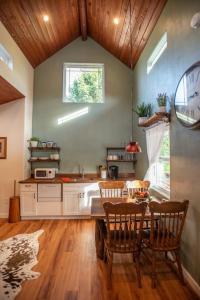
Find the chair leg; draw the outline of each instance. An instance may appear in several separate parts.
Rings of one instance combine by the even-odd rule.
[[[113,254],[114,253],[110,252],[108,253],[107,254],[107,273],[108,281],[107,279],[108,285],[108,289],[111,289],[112,287],[112,268],[113,258]]]
[[[139,258],[139,253],[133,253],[134,260],[136,269],[138,284],[139,288],[142,288],[141,277],[140,267]]]
[[[185,285],[184,277],[183,274],[181,262],[180,255],[180,251],[178,250],[175,251],[176,260],[178,268],[178,272],[179,272],[180,279],[183,285]]]
[[[106,264],[107,262],[107,251],[106,247],[104,247],[104,251],[103,260]]]
[[[152,252],[152,288],[155,288],[156,286],[156,254],[153,250]]]

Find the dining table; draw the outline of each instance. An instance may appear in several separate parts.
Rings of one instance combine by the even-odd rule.
[[[114,204],[121,203],[125,203],[134,202],[134,200],[127,197],[113,198],[106,198],[94,197],[96,198],[92,198],[91,205],[91,218],[95,220],[95,236],[96,254],[99,259],[103,259],[104,257],[104,235],[106,231],[106,227],[105,220],[106,217],[105,212],[103,207],[103,203],[108,202],[110,202]],[[151,220],[151,216],[149,212],[148,207],[145,216],[144,221],[148,222]]]

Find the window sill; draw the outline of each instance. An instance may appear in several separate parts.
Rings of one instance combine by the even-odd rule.
[[[169,200],[170,198],[170,191],[165,190],[160,187],[156,186],[152,186],[150,190],[151,195],[154,196],[159,199],[163,199],[163,197]]]

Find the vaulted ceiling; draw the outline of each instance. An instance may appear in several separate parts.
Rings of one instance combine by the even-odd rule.
[[[53,54],[63,47],[67,45],[81,35],[84,41],[89,36],[124,63],[130,67],[134,67],[162,11],[167,0],[0,0],[0,19],[34,68]],[[44,14],[49,17],[48,23],[43,20]],[[112,21],[117,18],[117,25]],[[130,34],[131,32],[132,43],[130,43]],[[132,47],[132,55],[130,55]]]

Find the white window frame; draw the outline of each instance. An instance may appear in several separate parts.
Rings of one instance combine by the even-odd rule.
[[[169,185],[169,189],[167,189],[163,186],[155,183],[150,187],[154,190],[163,196],[164,196],[169,199],[170,197],[170,187]],[[154,165],[153,168],[154,176],[157,177],[157,174],[155,174],[157,171],[156,165]],[[169,140],[170,138],[170,127],[171,126],[167,125],[165,130],[168,130],[169,132]],[[169,163],[170,161],[170,155],[169,157]],[[160,157],[161,156],[159,156],[158,161]]]
[[[12,57],[2,44],[0,42],[0,60],[4,62],[10,70],[13,70],[13,59]]]
[[[69,103],[80,104],[78,103],[74,102],[69,100],[65,95],[66,87],[66,68],[69,67],[101,67],[102,69],[102,101],[97,103],[91,103],[85,102],[87,101],[80,103],[83,104],[103,104],[105,101],[105,65],[102,63],[74,63],[68,62],[63,64],[63,103]]]
[[[149,58],[147,62],[147,74],[149,74],[156,64],[157,63],[159,59],[167,48],[168,42],[167,36],[167,32],[165,32],[157,44]]]

